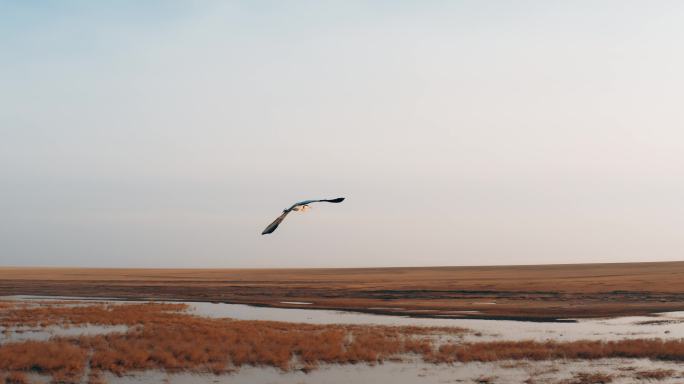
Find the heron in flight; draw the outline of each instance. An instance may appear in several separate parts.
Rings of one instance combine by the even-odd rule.
[[[263,230],[262,235],[269,234],[275,231],[279,225],[291,211],[305,211],[309,209],[309,204],[318,202],[340,203],[346,199],[341,197],[339,198],[331,199],[309,200],[298,202],[293,205],[287,209],[283,210],[283,213],[270,224]]]

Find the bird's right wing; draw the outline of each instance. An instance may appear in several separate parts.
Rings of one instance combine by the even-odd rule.
[[[291,210],[296,207],[299,206],[307,205],[311,203],[320,202],[339,203],[345,200],[344,196],[339,198],[329,199],[307,200],[295,203],[287,210]]]
[[[340,198],[328,199],[316,200],[319,202],[339,203],[345,200],[345,198],[343,197],[338,197]]]
[[[285,218],[290,211],[289,210],[284,212],[270,224],[263,230],[262,235],[269,234],[275,231],[279,225]]]

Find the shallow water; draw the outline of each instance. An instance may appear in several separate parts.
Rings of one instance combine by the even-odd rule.
[[[0,344],[33,340],[38,341],[48,340],[52,337],[64,337],[87,336],[106,334],[116,332],[125,333],[129,328],[125,325],[104,326],[96,325],[71,326],[67,328],[55,325],[51,326],[37,328],[25,327],[15,327],[6,329],[0,326]]]
[[[551,361],[508,361],[489,363],[472,362],[468,363],[433,365],[417,362],[392,362],[371,366],[363,364],[351,365],[324,365],[308,373],[300,371],[284,372],[273,368],[245,367],[234,373],[221,375],[188,373],[169,373],[157,371],[146,371],[120,377],[109,373],[103,375],[105,382],[113,384],[132,384],[155,383],[184,384],[251,384],[256,383],[279,384],[339,384],[360,383],[427,384],[462,383],[475,383],[482,382],[506,384],[524,383],[530,378],[532,383],[568,383],[577,382],[575,375],[582,373],[601,373],[611,375],[613,384],[624,384],[649,382],[663,384],[680,384],[684,378],[684,368],[677,363],[667,362],[655,362],[644,359],[601,359],[592,361],[561,360]],[[658,381],[638,379],[639,372],[661,370],[671,371],[671,376]],[[46,376],[32,373],[28,375],[31,382],[49,384],[50,378]],[[87,380],[87,375],[83,375],[83,382]]]
[[[578,373],[601,373],[613,375],[613,384],[634,383],[636,373],[644,370],[665,369],[674,371],[673,377],[657,382],[665,384],[682,382],[681,368],[675,363],[657,362],[641,359],[603,359],[592,361],[553,361],[533,362],[519,361],[488,363],[468,363],[433,365],[419,362],[387,363],[371,366],[363,364],[353,365],[326,365],[308,373],[298,371],[285,373],[273,368],[244,367],[235,373],[226,375],[196,374],[185,373],[173,374],[150,371],[131,376],[119,377],[112,375],[106,375],[107,382],[115,384],[134,384],[156,382],[165,382],[173,384],[203,384],[207,383],[234,384],[267,383],[272,384],[338,384],[361,383],[426,384],[457,383],[461,382],[472,383],[482,382],[485,378],[490,383],[521,383],[530,378],[540,383],[548,382],[557,383],[564,380],[570,380]]]
[[[40,341],[47,340],[53,337],[68,337],[100,335],[117,332],[124,333],[128,331],[129,327],[125,325],[102,325],[84,324],[82,325],[70,325],[66,326],[58,325],[53,325],[42,327],[30,327],[26,326],[12,327],[4,327],[0,326],[0,345],[11,342],[34,341]],[[19,301],[21,306],[35,307],[48,306],[46,305],[61,307],[76,307],[92,305],[98,303],[105,303],[109,304],[110,302],[102,299],[90,300],[85,301],[80,298],[63,298],[35,296],[0,296],[0,300]],[[69,303],[54,303],[47,304],[47,302],[69,300]]]
[[[675,339],[684,338],[684,312],[667,313],[654,317],[639,316],[608,319],[587,319],[579,320],[575,323],[546,323],[500,320],[437,318],[415,318],[404,316],[379,315],[349,312],[322,310],[257,307],[239,304],[209,303],[190,303],[191,312],[201,316],[247,320],[264,320],[320,324],[355,324],[404,326],[408,325],[423,326],[448,326],[466,328],[474,331],[465,336],[465,340],[472,341],[501,340],[550,340],[569,341],[582,339],[595,340],[614,340],[632,338],[652,338]],[[639,325],[638,322],[664,320],[673,322]]]
[[[201,316],[217,318],[230,318],[240,320],[262,320],[318,324],[354,324],[358,325],[421,326],[455,327],[466,328],[472,331],[463,338],[467,341],[515,340],[535,340],[539,341],[550,340],[566,341],[581,340],[611,340],[645,338],[679,339],[684,338],[684,311],[659,314],[655,316],[637,316],[606,319],[581,319],[574,323],[547,323],[501,320],[438,318],[414,318],[406,316],[380,315],[351,312],[313,309],[258,307],[240,304],[196,302],[182,302],[188,305],[191,313]],[[85,298],[21,296],[11,296],[4,299],[25,300],[65,300],[69,299],[80,300]],[[112,303],[138,303],[140,302],[119,300]]]

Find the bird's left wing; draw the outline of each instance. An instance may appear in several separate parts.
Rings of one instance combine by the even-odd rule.
[[[263,230],[262,235],[269,234],[275,231],[279,225],[285,218],[290,211],[288,210],[286,211],[285,211],[277,218]]]
[[[339,203],[345,200],[345,198],[344,197],[340,197],[338,198],[331,199],[327,199],[315,200],[318,202],[324,202],[335,203]]]

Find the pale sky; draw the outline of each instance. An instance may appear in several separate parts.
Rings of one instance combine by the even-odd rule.
[[[175,267],[329,267],[517,264],[682,260],[684,256],[684,7],[683,1],[279,1],[0,1],[0,265]],[[292,214],[272,236],[259,235],[265,226],[295,200],[347,196],[342,205],[320,204],[305,214]]]

